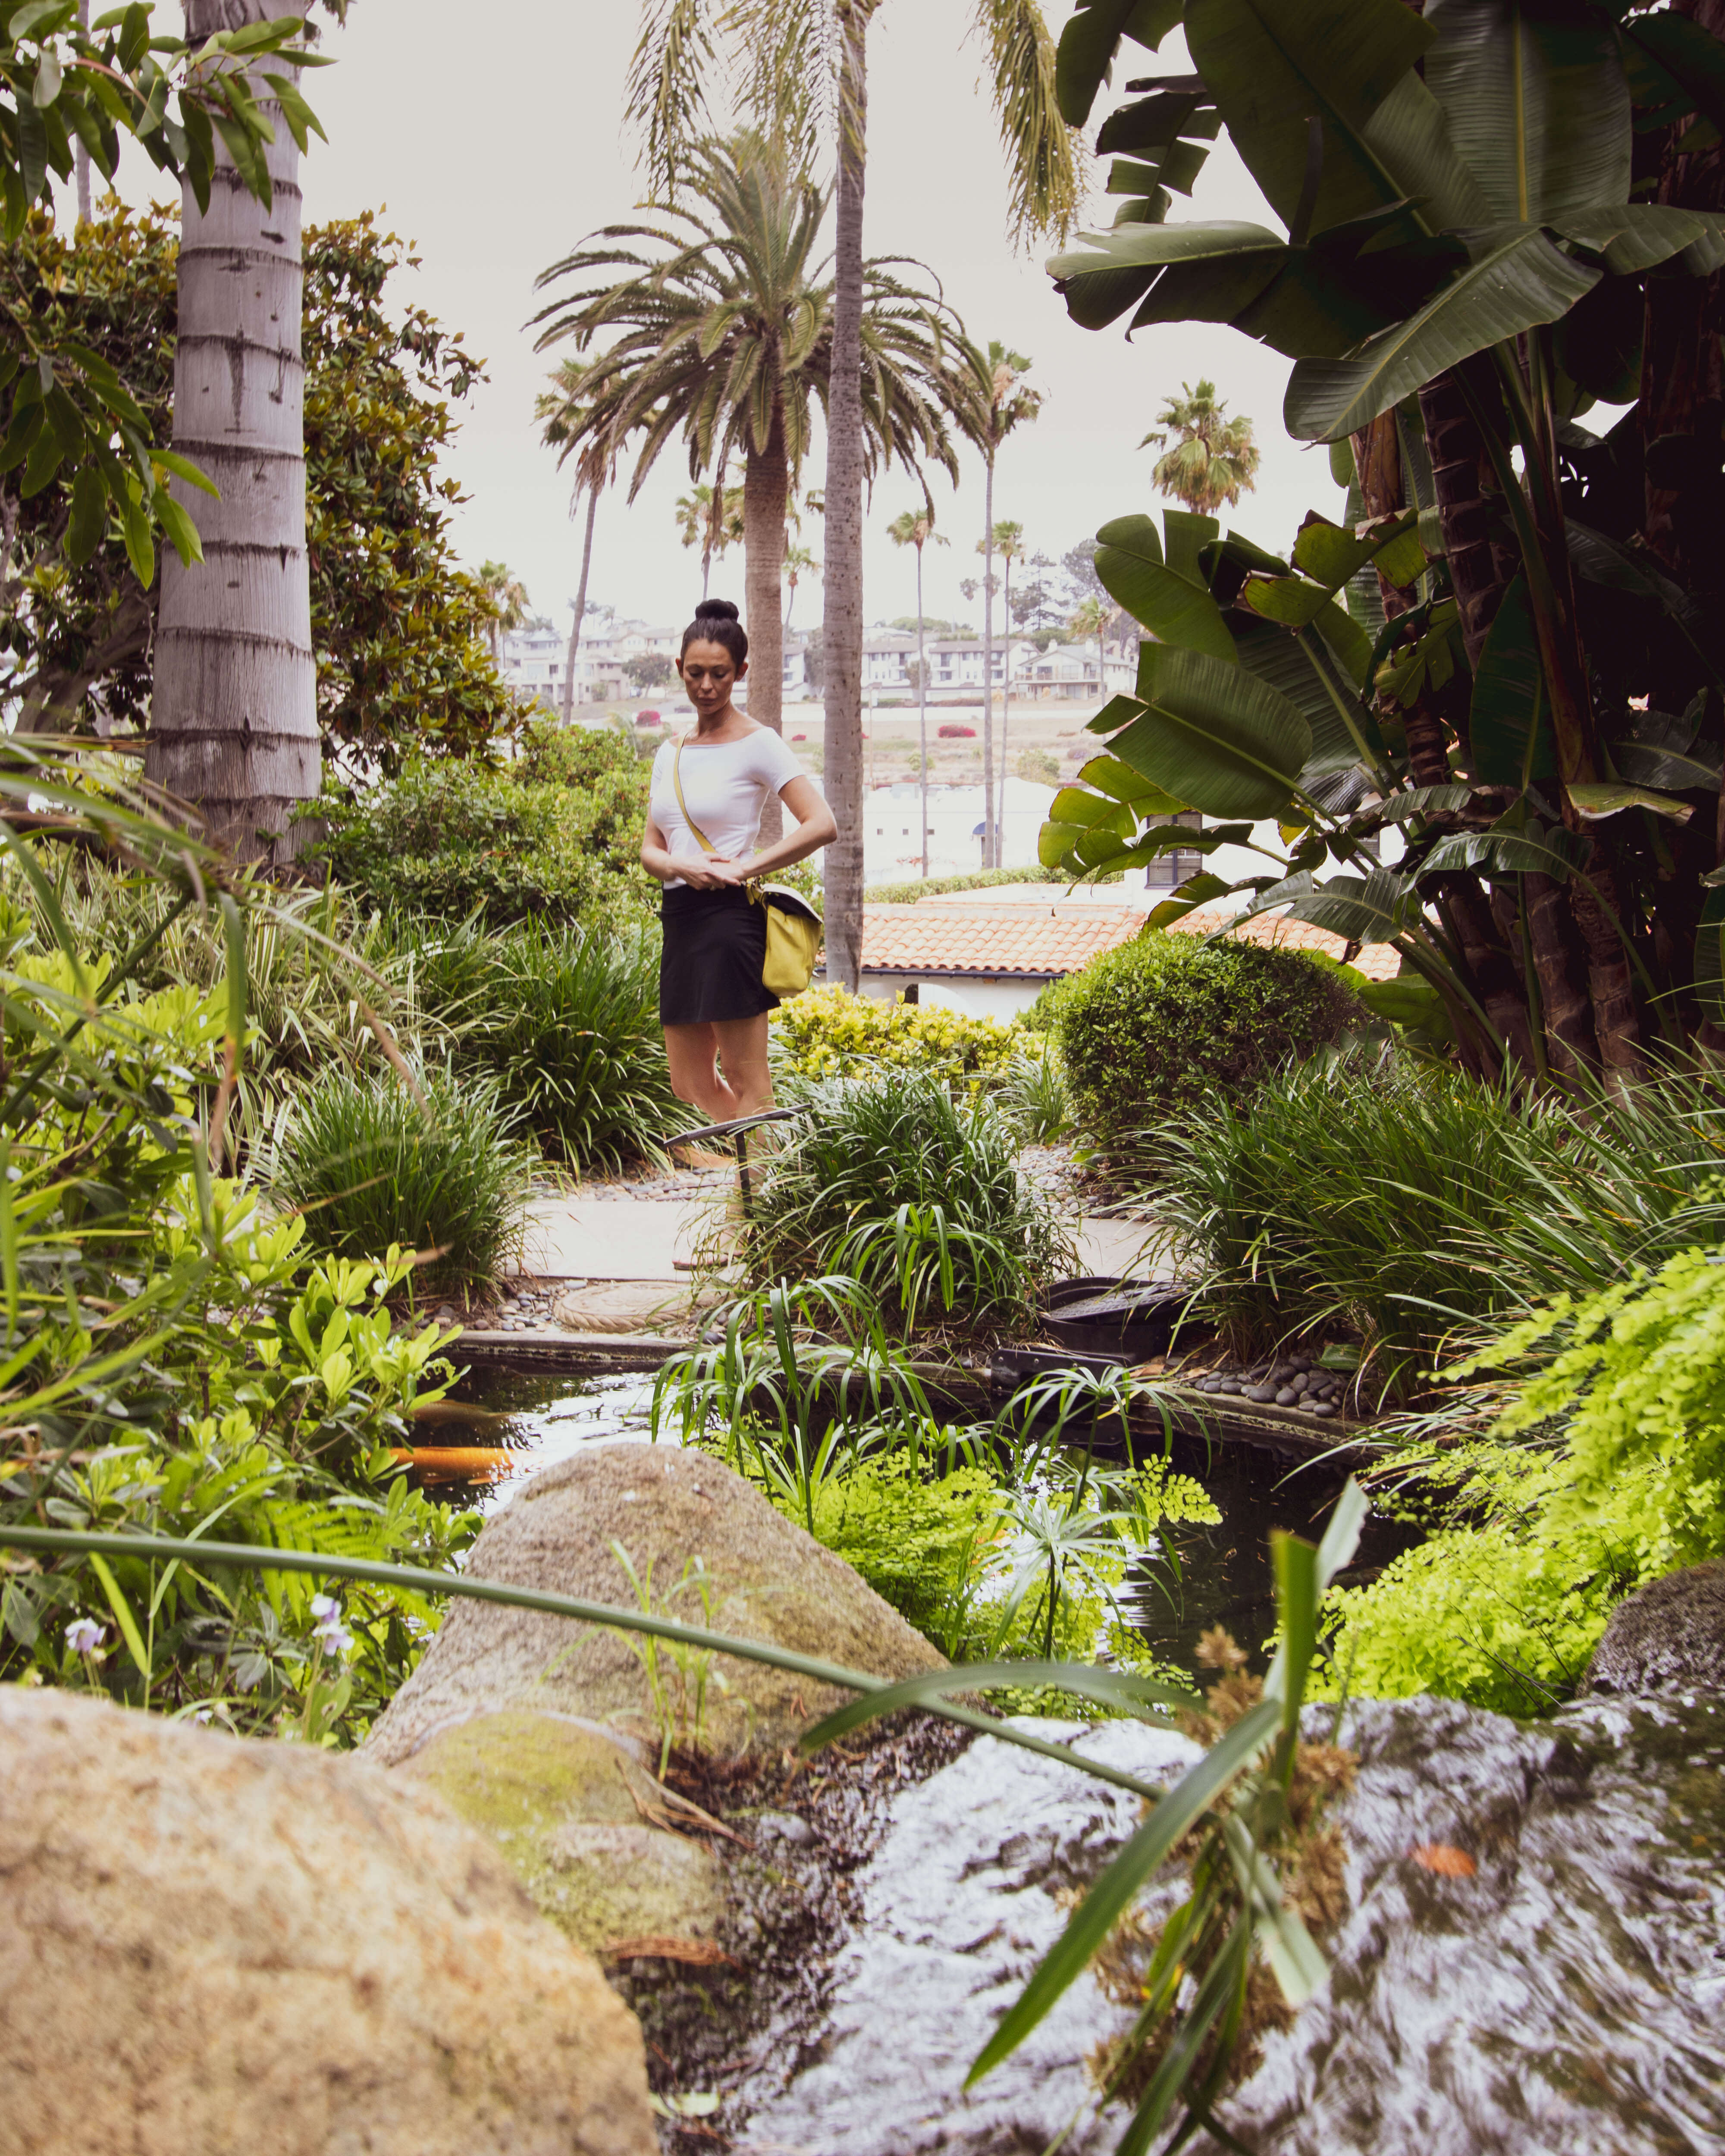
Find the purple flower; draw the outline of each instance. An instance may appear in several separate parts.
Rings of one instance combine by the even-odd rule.
[[[80,1656],[90,1656],[99,1650],[105,1635],[105,1628],[88,1617],[75,1620],[66,1626],[64,1636],[67,1646],[70,1650]]]
[[[342,1625],[338,1606],[325,1596],[315,1599],[326,1603],[326,1608],[318,1613],[319,1621],[314,1628],[312,1636],[326,1651],[336,1655],[346,1654],[354,1645],[353,1635]]]
[[[336,1599],[327,1594],[320,1593],[313,1595],[311,1599],[309,1606],[313,1617],[321,1621],[327,1620],[339,1611],[339,1604]]]

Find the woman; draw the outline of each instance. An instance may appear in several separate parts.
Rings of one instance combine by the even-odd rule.
[[[806,858],[838,835],[832,813],[779,735],[737,711],[732,694],[747,672],[747,640],[734,603],[702,600],[683,639],[678,669],[696,715],[696,728],[680,742],[663,742],[655,755],[641,859],[646,870],[664,886],[660,1008],[673,1091],[717,1124],[757,1112],[773,1105],[768,1055],[768,1014],[779,1000],[762,985],[767,910],[750,898],[745,884]],[[775,793],[796,821],[791,832],[762,851],[756,851],[762,810]]]

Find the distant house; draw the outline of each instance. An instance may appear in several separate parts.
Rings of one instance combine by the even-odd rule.
[[[627,660],[656,653],[675,656],[679,631],[634,620],[617,620],[595,610],[585,621],[575,664],[573,702],[578,705],[624,701],[633,694],[625,669]],[[561,709],[567,661],[567,634],[542,625],[511,633],[502,639],[501,669],[506,680],[552,709]]]
[[[1092,640],[1086,644],[1054,644],[1040,654],[1033,647],[1014,646],[1015,652],[1025,654],[1015,661],[1012,685],[1014,696],[1097,702],[1118,693],[1130,693],[1136,683],[1137,649],[1128,654],[1125,645]]]

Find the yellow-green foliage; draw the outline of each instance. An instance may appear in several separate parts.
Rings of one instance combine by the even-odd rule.
[[[860,1461],[822,1485],[814,1499],[815,1537],[855,1568],[871,1587],[952,1659],[1041,1656],[1046,1611],[1040,1587],[1025,1597],[999,1647],[992,1645],[1018,1555],[1007,1490],[981,1466],[958,1467],[944,1475],[929,1475],[902,1451]],[[1055,1651],[1062,1659],[1091,1660],[1104,1646],[1115,1660],[1147,1670],[1154,1662],[1142,1640],[1117,1619],[1107,1596],[1126,1579],[1129,1552],[1116,1540],[1098,1549],[1086,1568],[1096,1578],[1070,1582],[1055,1612]],[[1215,1523],[1220,1516],[1199,1484],[1153,1460],[1134,1476],[1122,1477],[1111,1493],[1132,1499],[1134,1529],[1148,1537],[1163,1524],[1187,1521]],[[1008,1704],[1015,1711],[1046,1711],[1051,1701],[1029,1694]],[[799,1517],[791,1502],[770,1489],[767,1494],[788,1517]]]
[[[1506,1368],[1543,1357],[1546,1366],[1521,1384],[1489,1440],[1445,1456],[1444,1481],[1454,1491],[1450,1525],[1393,1563],[1373,1586],[1334,1595],[1336,1662],[1359,1695],[1394,1697],[1429,1690],[1522,1713],[1553,1703],[1573,1690],[1615,1602],[1671,1569],[1717,1555],[1725,1543],[1725,1271],[1709,1254],[1695,1249],[1584,1301],[1566,1296],[1505,1336],[1478,1367]],[[1555,1445],[1520,1447],[1507,1441],[1554,1424],[1561,1434]]]
[[[937,1070],[950,1076],[986,1079],[1004,1074],[1021,1045],[1019,1028],[988,1018],[972,1018],[952,1010],[859,996],[837,986],[809,992],[782,1007],[773,1018],[773,1037],[783,1069],[797,1076],[814,1079],[847,1075],[881,1065]]]

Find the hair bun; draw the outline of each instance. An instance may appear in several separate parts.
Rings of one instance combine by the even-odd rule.
[[[739,608],[732,602],[717,598],[706,598],[699,603],[695,610],[695,620],[724,620],[736,622],[740,620]]]

